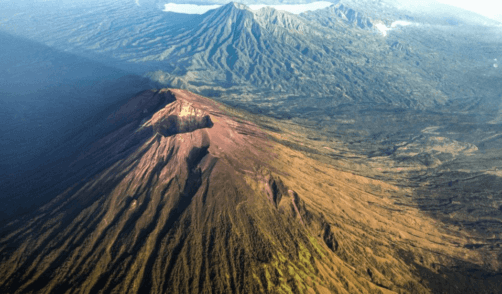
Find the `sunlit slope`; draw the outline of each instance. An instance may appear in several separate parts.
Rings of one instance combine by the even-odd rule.
[[[464,269],[483,265],[481,255],[460,245],[470,242],[467,237],[456,237],[438,230],[432,221],[413,208],[404,208],[395,204],[391,197],[403,197],[409,190],[335,169],[270,139],[280,135],[264,131],[237,112],[207,99],[185,91],[164,89],[159,91],[146,91],[130,100],[107,118],[106,122],[117,129],[85,149],[68,169],[68,175],[79,174],[82,180],[27,217],[4,225],[0,242],[0,290],[4,293],[50,292],[87,293],[195,293],[208,292],[243,293],[265,292],[270,293],[425,293],[442,290],[454,293],[495,291],[497,276],[480,281],[465,274]]]

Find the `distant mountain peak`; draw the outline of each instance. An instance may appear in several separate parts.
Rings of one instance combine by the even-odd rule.
[[[373,26],[373,22],[372,18],[357,10],[348,5],[338,2],[326,8],[316,11],[306,13],[307,17],[315,15],[315,17],[321,19],[325,18],[325,21],[331,22],[334,20],[340,21],[348,24],[356,26],[362,29],[371,29]]]
[[[225,11],[240,10],[251,10],[247,5],[240,3],[234,2],[230,2],[227,4],[222,6],[218,9],[217,10]]]
[[[226,5],[228,6],[232,6],[238,9],[245,10],[249,10],[249,7],[244,4],[235,2],[230,2],[230,3]]]
[[[216,9],[215,9],[207,13],[208,17],[203,22],[211,22],[215,21],[217,23],[223,21],[228,21],[228,19],[232,19],[232,22],[238,21],[236,20],[245,14],[248,18],[253,16],[252,12],[250,8],[243,4],[231,2],[221,7]]]

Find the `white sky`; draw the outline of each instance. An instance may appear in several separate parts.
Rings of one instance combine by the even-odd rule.
[[[281,5],[267,5],[263,4],[253,5],[249,5],[250,9],[257,10],[267,6],[273,7],[278,10],[286,11],[295,14],[299,14],[303,12],[316,10],[318,9],[322,9],[330,6],[334,4],[333,3],[325,1],[317,1],[319,2],[315,2],[307,4],[293,4],[289,5],[285,4]]]
[[[498,0],[440,0],[436,0],[439,2],[450,5],[459,7],[485,16],[494,19],[502,20],[502,1]]]
[[[496,20],[502,21],[502,0],[435,0],[437,1],[446,4],[462,8]],[[332,3],[325,1],[319,1],[307,4],[283,5],[266,5],[262,4],[256,5],[249,5],[250,8],[254,10],[259,9],[265,6],[269,6],[296,14],[311,10],[321,9],[330,6]],[[167,3],[165,7],[164,11],[170,11],[179,13],[196,14],[202,14],[212,9],[220,7],[220,5],[203,5],[179,4]],[[420,5],[420,2],[416,2],[416,0],[402,0],[403,3],[407,3],[413,5]],[[238,0],[233,1],[239,2]]]
[[[207,5],[185,4],[179,4],[169,3],[164,5],[164,11],[168,12],[172,12],[188,14],[203,14],[208,11],[214,9],[218,8],[222,5]]]
[[[306,11],[310,11],[328,7],[329,6],[334,4],[326,1],[318,1],[312,3],[306,4],[284,5],[267,5],[263,4],[253,5],[248,5],[249,9],[257,10],[266,6],[274,7],[279,10],[287,11],[291,13],[298,14]],[[169,3],[164,6],[164,11],[168,11],[173,12],[189,14],[202,14],[212,9],[220,7],[222,5],[203,5],[183,4],[179,4]]]

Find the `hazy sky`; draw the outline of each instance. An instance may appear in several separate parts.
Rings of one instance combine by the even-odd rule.
[[[502,0],[436,0],[436,1],[468,10],[472,11],[490,18],[502,21]],[[279,9],[295,13],[299,13],[308,10],[313,10],[316,8],[325,8],[322,4],[320,7],[313,7],[317,5],[315,4],[301,5],[272,5]],[[186,11],[192,11],[192,13],[205,13],[199,9],[208,11],[202,7],[198,7],[198,5],[194,5],[187,10],[188,6],[183,7],[183,5],[169,4],[168,5],[165,10],[186,13]],[[399,2],[411,4],[413,6],[419,6],[431,0],[421,2],[414,0],[399,0]],[[328,7],[329,3],[321,0],[316,4],[322,3],[328,3]],[[267,3],[268,1],[266,0],[256,2]],[[256,9],[261,5],[253,5],[257,7],[250,7]],[[165,4],[172,1],[165,0]],[[232,0],[236,2],[242,2],[238,0]],[[313,5],[307,8],[302,6],[308,6]],[[140,2],[142,0],[135,0]],[[210,7],[214,9],[216,7]]]
[[[498,0],[440,0],[436,0],[439,2],[458,7],[475,12],[482,15],[492,18],[502,20],[502,1]]]
[[[319,9],[329,7],[332,3],[325,1],[317,1],[309,4],[277,5],[258,4],[256,5],[248,5],[249,9],[257,10],[266,6],[270,6],[275,8],[279,10],[287,11],[291,13],[298,14],[306,11]],[[220,5],[203,5],[183,4],[179,4],[169,3],[164,6],[164,11],[168,11],[180,13],[195,14],[203,14],[209,10],[214,9],[220,7]],[[234,0],[235,2],[239,2],[238,0]],[[267,1],[262,1],[265,3]]]

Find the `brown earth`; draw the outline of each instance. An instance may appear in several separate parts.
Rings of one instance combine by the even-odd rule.
[[[131,99],[106,119],[108,125],[115,126],[115,130],[93,144],[79,155],[68,168],[69,173],[80,175],[81,180],[28,217],[3,225],[0,243],[0,293],[357,293],[500,293],[500,265],[496,258],[487,262],[486,253],[464,245],[474,243],[470,235],[449,233],[416,207],[397,205],[395,199],[409,197],[414,191],[410,188],[355,174],[309,156],[280,142],[291,139],[284,134],[264,129],[246,119],[246,115],[208,99],[183,90],[165,89],[158,91],[146,91]]]

